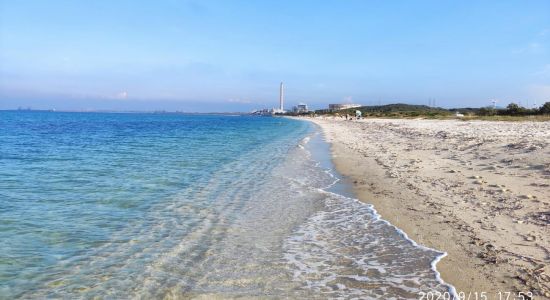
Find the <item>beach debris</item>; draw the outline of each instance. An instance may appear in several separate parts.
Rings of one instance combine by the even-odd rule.
[[[510,149],[519,150],[524,150],[527,152],[532,152],[543,148],[547,145],[544,143],[532,143],[528,141],[520,141],[522,142],[509,144],[506,146]]]
[[[534,223],[538,225],[545,226],[550,226],[550,211],[544,211],[540,212],[536,212],[529,215],[528,216],[531,220]]]
[[[533,235],[529,234],[529,235],[524,236],[524,238],[526,241],[530,241],[531,242],[536,240],[536,237]]]
[[[497,264],[503,261],[504,260],[499,257],[499,251],[496,250],[495,246],[489,243],[485,243],[485,250],[481,252],[477,255],[488,263]]]
[[[550,276],[545,273],[545,266],[540,264],[532,269],[527,268],[523,268],[518,271],[515,276],[533,291],[535,295],[543,295],[546,297],[550,297]],[[534,299],[530,297],[524,297],[528,295],[523,293],[519,293],[526,299]]]
[[[479,239],[475,238],[477,239],[474,239],[471,243],[477,246],[481,246],[485,243]]]
[[[501,159],[500,162],[503,163],[508,164],[512,164],[514,161],[514,159],[510,158],[504,158],[506,159]]]
[[[446,139],[448,137],[447,133],[443,131],[440,131],[436,133],[435,136],[437,138]]]

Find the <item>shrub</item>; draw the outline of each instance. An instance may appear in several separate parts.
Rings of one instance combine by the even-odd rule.
[[[479,109],[478,114],[481,116],[492,116],[497,114],[497,110],[491,107],[484,107]]]
[[[511,103],[507,106],[506,110],[506,114],[508,114],[514,116],[526,115],[528,112],[529,111],[525,108],[515,103]]]

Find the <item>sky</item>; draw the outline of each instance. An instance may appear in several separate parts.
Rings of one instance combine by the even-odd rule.
[[[503,106],[511,102],[532,106],[550,100],[550,1],[397,1],[340,0],[312,1],[238,1],[175,1],[168,0],[148,1],[101,0],[87,1],[0,0],[0,110],[21,107],[68,110],[176,110],[194,112],[225,111],[245,111],[278,105],[279,82],[284,81],[287,107],[302,102],[314,108],[323,108],[329,103],[357,103],[367,105],[395,103],[427,104],[435,102],[440,107],[477,107],[490,105],[493,99]]]

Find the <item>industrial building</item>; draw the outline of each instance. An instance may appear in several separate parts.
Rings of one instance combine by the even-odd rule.
[[[307,104],[303,103],[299,103],[299,104],[293,107],[293,112],[298,114],[310,112],[309,111]]]

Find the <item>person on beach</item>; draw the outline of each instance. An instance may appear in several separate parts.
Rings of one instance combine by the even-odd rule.
[[[362,114],[360,110],[356,110],[355,115],[356,113],[356,118],[357,120],[361,119],[362,115]]]

